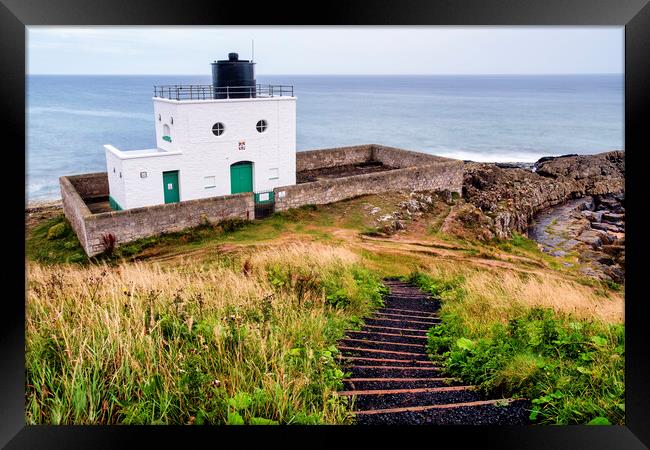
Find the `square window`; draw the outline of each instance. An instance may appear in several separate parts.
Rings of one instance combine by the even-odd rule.
[[[147,173],[146,171],[142,171],[141,173],[140,171],[140,178],[147,178]]]
[[[204,178],[204,186],[207,190],[207,188],[212,188],[216,187],[216,177],[214,176],[207,176],[205,177]]]
[[[277,168],[271,168],[269,171],[269,179],[271,180],[275,179],[279,179],[279,169]]]

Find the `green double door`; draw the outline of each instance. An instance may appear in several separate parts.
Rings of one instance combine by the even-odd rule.
[[[164,199],[165,203],[175,203],[180,201],[179,189],[178,180],[178,171],[168,171],[163,173],[163,185]]]
[[[253,192],[253,167],[252,162],[243,161],[230,165],[231,194],[246,192]]]

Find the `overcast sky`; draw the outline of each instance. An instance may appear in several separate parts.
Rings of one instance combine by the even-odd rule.
[[[237,51],[242,59],[251,58],[251,40],[255,41],[256,74],[547,74],[622,73],[624,65],[623,27],[273,27],[177,27],[48,27],[30,26],[27,31],[28,45],[27,70],[28,74],[210,74],[209,63],[216,59],[226,59],[228,51]]]

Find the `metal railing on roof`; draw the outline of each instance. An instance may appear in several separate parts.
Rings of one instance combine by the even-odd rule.
[[[264,98],[280,96],[294,96],[294,92],[293,85],[263,85],[259,84],[255,86],[235,86],[215,87],[212,85],[154,85],[154,97],[175,100],[201,100],[220,99],[257,97]]]

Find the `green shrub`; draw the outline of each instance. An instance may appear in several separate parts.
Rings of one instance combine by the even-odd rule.
[[[61,215],[45,221],[34,227],[26,237],[26,255],[28,259],[37,261],[48,264],[55,263],[87,263],[88,259],[75,234],[65,217]]]
[[[623,289],[622,285],[611,280],[603,280],[603,283],[607,285],[607,287],[614,291],[619,291],[623,290]]]
[[[421,272],[416,271],[405,277],[403,279],[418,286],[423,290],[430,293],[435,297],[440,297],[444,299],[457,298],[462,298],[464,291],[462,286],[464,280],[462,276],[458,276],[450,279],[439,278],[435,278]]]
[[[323,273],[317,273],[301,267],[294,267],[290,265],[276,263],[266,266],[268,280],[273,287],[280,292],[294,292],[299,303],[308,291],[324,296],[329,305],[338,308],[345,308],[362,309],[368,306],[378,307],[383,305],[383,296],[388,290],[375,274],[364,268],[355,265],[350,268],[341,266],[332,268],[328,271]]]
[[[518,248],[528,251],[535,252],[539,252],[537,245],[535,241],[517,233],[513,231],[511,240],[509,241],[512,246]]]
[[[79,253],[75,253],[69,256],[68,262],[72,263],[81,263],[87,260],[87,256],[82,252]]]
[[[385,232],[384,234],[378,227],[364,227],[364,228],[359,234],[364,236],[375,237],[380,237],[385,236]]]
[[[480,385],[485,391],[529,398],[532,402],[531,420],[549,424],[575,424],[586,423],[599,417],[605,418],[612,423],[624,423],[624,327],[620,325],[608,325],[596,322],[578,321],[548,309],[535,308],[510,319],[506,325],[495,323],[487,336],[469,336],[466,327],[452,314],[443,314],[443,324],[428,332],[428,347],[431,352],[444,353],[446,368],[450,375],[460,377],[466,382]]]
[[[345,307],[351,307],[355,309],[360,309],[364,307],[368,304],[374,307],[378,307],[383,306],[383,294],[387,293],[387,288],[383,284],[380,279],[364,268],[355,266],[348,273],[334,272],[331,273],[323,279],[323,285],[327,301],[330,305],[338,308]]]
[[[144,250],[148,248],[152,247],[160,243],[163,238],[162,236],[153,236],[144,238],[131,242],[122,245],[116,248],[114,255],[117,257],[126,258],[131,257],[140,253]]]
[[[64,236],[68,230],[65,222],[61,222],[51,226],[48,230],[47,235],[47,239],[53,240],[54,239],[58,239]]]
[[[317,206],[312,204],[307,204],[301,206],[297,208],[291,208],[284,211],[274,212],[272,216],[275,220],[285,221],[294,223],[299,222],[304,220],[310,216],[312,212],[317,211]]]
[[[218,222],[218,225],[224,232],[229,233],[237,231],[242,229],[249,223],[246,220],[238,218],[228,218]]]

